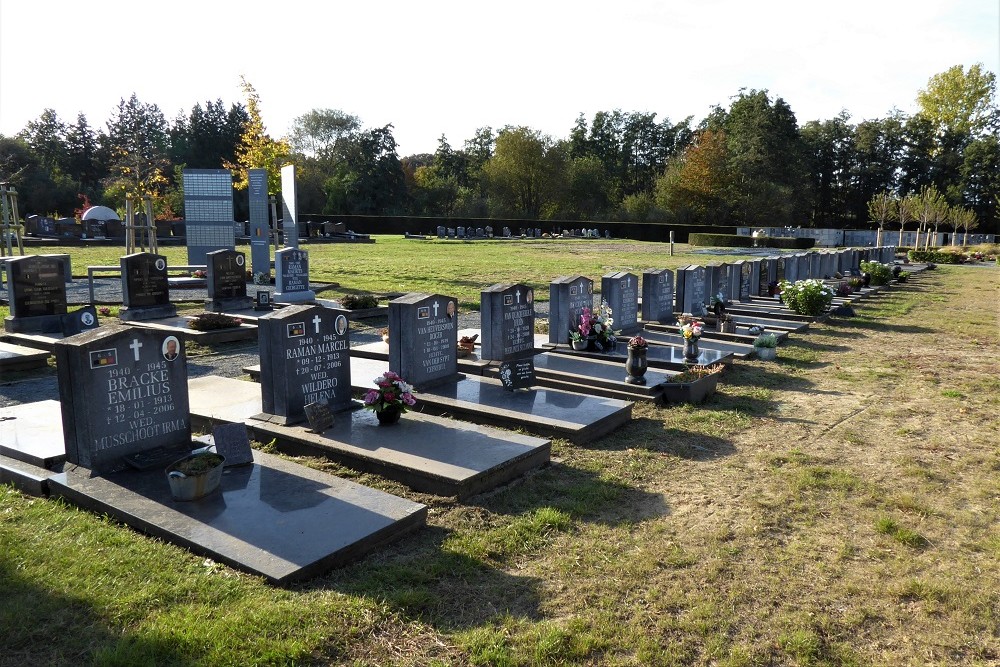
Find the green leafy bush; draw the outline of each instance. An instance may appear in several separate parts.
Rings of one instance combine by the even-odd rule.
[[[818,279],[808,279],[793,282],[784,281],[780,284],[781,300],[797,314],[809,316],[817,316],[824,312],[831,306],[834,295],[834,291]]]
[[[374,295],[368,294],[354,295],[356,294],[347,294],[340,299],[340,303],[343,308],[350,310],[357,310],[377,307],[378,303],[378,299]]]
[[[210,312],[206,312],[197,315],[188,321],[188,328],[200,331],[207,331],[239,327],[242,323],[242,319],[221,313]]]
[[[752,344],[756,348],[777,348],[777,338],[775,334],[771,333],[766,333],[757,336]]]
[[[688,240],[689,244],[695,246],[734,247],[754,247],[755,243],[757,247],[767,247],[783,249],[809,249],[815,245],[815,239],[809,238],[767,237],[759,237],[755,239],[750,236],[731,234],[699,233],[690,233]]]
[[[908,259],[913,262],[932,262],[938,264],[956,264],[961,263],[961,257],[957,254],[932,250],[909,250],[907,254]]]
[[[870,284],[876,286],[889,284],[893,279],[892,270],[888,265],[877,262],[868,261],[870,262],[861,262],[860,267],[861,271],[869,274],[871,278]]]

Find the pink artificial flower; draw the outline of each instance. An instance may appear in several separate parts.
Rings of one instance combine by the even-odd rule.
[[[379,392],[374,389],[370,389],[366,394],[364,400],[364,404],[369,405],[373,404],[379,399]]]
[[[409,393],[405,393],[402,395],[402,399],[405,404],[409,406],[413,406],[416,402],[415,397]]]
[[[396,400],[396,395],[392,392],[386,392],[384,396],[384,401],[389,402]]]

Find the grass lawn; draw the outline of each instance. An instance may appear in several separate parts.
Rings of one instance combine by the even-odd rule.
[[[309,458],[301,461],[431,506],[427,528],[359,562],[285,591],[63,503],[30,498],[0,485],[0,665],[259,665],[320,664],[375,665],[997,665],[1000,661],[1000,385],[996,367],[1000,345],[1000,269],[948,266],[926,273],[861,303],[854,319],[832,319],[791,337],[774,362],[738,362],[721,380],[718,393],[705,405],[659,408],[638,404],[633,422],[590,446],[553,441],[553,463],[508,487],[462,502],[418,494],[394,483]],[[434,290],[478,301],[478,290],[495,282],[523,281],[540,288],[557,275],[579,273],[596,279],[608,271],[706,262],[706,256],[665,256],[665,245],[582,241],[560,249],[542,244],[469,243],[474,260],[454,245],[380,239],[375,246],[315,247],[314,270],[354,290]]]

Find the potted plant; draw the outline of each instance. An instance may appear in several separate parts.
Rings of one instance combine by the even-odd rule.
[[[646,383],[644,376],[648,368],[647,356],[648,344],[646,340],[641,336],[637,335],[629,339],[627,346],[627,358],[625,364],[627,374],[625,379],[626,383],[642,385]]]
[[[380,425],[389,425],[397,423],[401,414],[416,403],[412,386],[405,382],[399,375],[392,371],[387,371],[373,381],[377,387],[368,391],[364,398],[364,407],[374,412]]]
[[[689,367],[684,371],[673,376],[667,382],[662,385],[664,401],[670,403],[698,403],[702,402],[715,393],[718,381],[724,368],[723,364],[715,364],[711,366],[695,365]]]
[[[719,333],[727,333],[732,334],[736,332],[736,324],[731,315],[727,313],[723,312],[718,317],[716,326]]]
[[[777,338],[774,334],[769,333],[758,335],[753,342],[755,351],[759,359],[764,360],[774,360],[776,356]]]
[[[570,331],[570,342],[572,349],[579,351],[587,349],[588,341],[579,331]]]
[[[192,501],[207,495],[219,487],[221,480],[225,458],[221,455],[208,451],[200,451],[184,457],[176,461],[166,468],[166,474],[173,498],[179,501]]]
[[[479,333],[472,336],[463,336],[458,340],[457,347],[457,356],[462,357],[468,356],[470,354],[474,351],[475,341],[478,339]]]

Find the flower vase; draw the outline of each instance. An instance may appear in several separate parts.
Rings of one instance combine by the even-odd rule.
[[[378,421],[380,426],[386,426],[396,424],[399,420],[403,410],[398,406],[391,406],[375,412]]]
[[[571,346],[573,350],[579,351],[586,350],[588,345],[588,341],[584,339],[578,340],[571,340]]]
[[[647,348],[633,348],[629,347],[627,351],[627,358],[625,363],[625,367],[627,375],[625,382],[631,384],[642,385],[646,383],[644,376],[648,368],[647,357]]]
[[[684,343],[684,356],[686,361],[697,361],[700,352],[698,345],[698,339],[694,338],[685,338]]]

